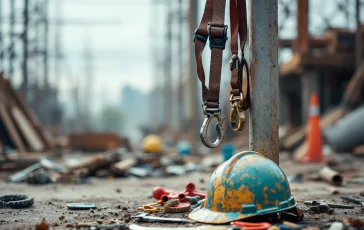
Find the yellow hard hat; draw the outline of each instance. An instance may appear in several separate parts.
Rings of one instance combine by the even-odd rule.
[[[162,146],[163,148],[162,139],[158,136],[153,134],[145,137],[142,142],[142,149],[144,152],[151,153],[162,153]]]

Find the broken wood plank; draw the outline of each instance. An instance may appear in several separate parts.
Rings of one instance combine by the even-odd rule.
[[[14,123],[13,122],[6,108],[3,104],[0,104],[0,114],[5,126],[7,126],[6,127],[15,146],[19,152],[26,152],[26,149],[24,144],[20,136],[19,135]]]
[[[37,133],[42,142],[43,142],[44,148],[49,149],[53,147],[50,141],[48,136],[37,118],[26,103],[24,99],[13,87],[10,81],[5,79],[2,77],[0,77],[0,81],[2,86],[3,87],[6,94],[11,100],[13,103],[15,105],[22,111],[24,115],[31,123],[30,123],[32,127]]]
[[[112,166],[112,171],[116,174],[123,174],[130,168],[136,165],[137,163],[137,159],[135,158],[130,158],[121,161],[117,163]]]
[[[13,116],[15,121],[17,122],[18,126],[24,135],[25,138],[30,146],[32,150],[36,151],[36,152],[44,150],[44,146],[37,133],[30,124],[29,121],[24,115],[21,110],[16,107],[12,107],[14,108],[11,108],[11,113]]]

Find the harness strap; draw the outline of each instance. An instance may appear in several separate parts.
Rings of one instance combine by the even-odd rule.
[[[219,113],[219,98],[221,77],[222,59],[223,52],[227,38],[227,27],[224,23],[225,11],[225,6],[226,0],[207,0],[206,3],[204,13],[199,26],[195,32],[195,52],[198,76],[202,84],[202,96],[205,108],[205,113]],[[202,54],[208,38],[210,43],[211,53],[210,78],[209,79],[209,88],[206,87],[205,82],[205,74],[202,62]]]
[[[202,84],[203,111],[206,117],[201,127],[200,133],[200,137],[203,143],[208,147],[213,148],[219,146],[223,140],[225,135],[223,131],[223,122],[225,118],[221,116],[221,112],[219,100],[221,77],[223,51],[225,47],[227,39],[227,31],[228,27],[224,24],[226,0],[206,0],[205,9],[199,26],[196,30],[194,39],[195,45],[195,54],[198,77]],[[243,53],[247,35],[246,0],[230,0],[231,44],[231,50],[233,55],[231,60],[230,67],[232,74],[230,83],[232,87],[230,100],[233,108],[230,113],[230,123],[235,131],[239,131],[244,128],[245,118],[243,111],[249,109],[249,72],[248,65]],[[209,88],[205,83],[205,74],[202,62],[202,54],[206,44],[208,38],[211,51],[211,57],[209,77]],[[213,116],[219,120],[216,126],[218,137],[214,143],[207,140],[207,128]],[[244,67],[247,75],[248,87],[245,96],[242,88]],[[239,54],[238,39],[240,40],[241,59],[240,61]],[[239,123],[235,122],[235,117],[238,117]]]
[[[249,87],[249,68],[246,60],[244,56],[244,49],[246,41],[247,35],[247,27],[246,4],[246,0],[230,0],[230,12],[231,34],[231,46],[232,58],[230,64],[230,68],[232,72],[232,75],[230,83],[232,89],[230,93],[232,97],[242,97],[241,105],[244,111],[248,109],[250,104]],[[242,88],[243,82],[243,72],[245,68],[247,83],[247,88],[244,93]],[[241,59],[239,57],[238,36],[240,41]]]

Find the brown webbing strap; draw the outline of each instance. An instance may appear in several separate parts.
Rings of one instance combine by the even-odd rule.
[[[232,75],[230,83],[232,88],[231,93],[232,97],[240,96],[241,93],[243,93],[243,100],[241,103],[243,110],[247,110],[250,104],[249,87],[249,70],[247,62],[244,56],[244,48],[247,36],[247,25],[246,4],[246,0],[230,0],[230,11],[231,33],[231,45],[232,59],[230,64],[230,68],[232,72]],[[244,67],[246,72],[247,77],[247,88],[244,93],[242,88],[243,82],[243,71]],[[238,51],[239,50],[237,41],[239,36],[240,43],[241,55],[242,57],[240,61]]]
[[[198,76],[202,84],[202,95],[206,108],[206,112],[211,108],[214,112],[218,112],[219,104],[219,98],[221,77],[222,59],[222,55],[227,38],[227,26],[224,25],[225,9],[225,4],[226,0],[207,0],[204,13],[199,26],[195,33],[195,52]],[[210,39],[211,57],[209,84],[209,90],[205,84],[205,75],[202,63],[202,54],[208,37]]]
[[[213,0],[207,0],[206,3],[204,12],[199,26],[196,30],[195,33],[194,43],[195,41],[195,56],[196,60],[197,72],[199,78],[202,84],[202,96],[204,102],[207,98],[207,94],[208,90],[205,84],[205,74],[202,62],[202,54],[207,41],[208,35],[208,29],[207,31],[208,23],[212,20],[213,6]]]

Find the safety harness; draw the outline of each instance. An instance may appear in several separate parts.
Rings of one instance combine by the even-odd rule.
[[[218,147],[224,139],[225,135],[223,128],[223,124],[225,117],[221,116],[221,112],[219,99],[223,51],[226,45],[228,28],[224,23],[226,0],[206,0],[204,12],[199,27],[196,29],[194,38],[197,73],[202,85],[203,112],[206,116],[200,130],[200,137],[203,144],[210,148]],[[230,0],[231,49],[232,57],[230,63],[231,77],[230,86],[231,84],[230,101],[231,105],[230,122],[234,131],[239,131],[243,130],[245,123],[245,117],[244,112],[248,109],[250,104],[249,93],[249,67],[244,55],[244,50],[247,34],[246,0]],[[202,54],[207,42],[208,38],[211,51],[211,55],[209,85],[208,89],[205,83],[205,74],[202,62]],[[207,131],[210,121],[215,117],[218,121],[216,126],[217,138],[212,144],[207,138]],[[243,91],[242,86],[244,68],[247,76],[247,90]],[[240,42],[240,56],[239,54],[238,37]]]

